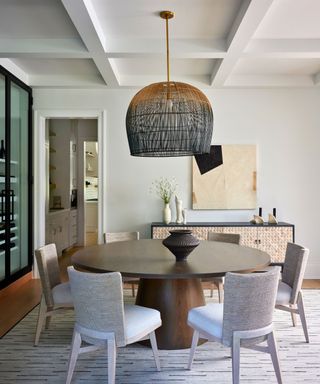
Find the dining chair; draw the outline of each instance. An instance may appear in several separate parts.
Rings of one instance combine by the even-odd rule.
[[[230,233],[219,233],[211,232],[209,231],[207,235],[207,240],[210,241],[225,242],[227,243],[240,244],[240,234]],[[222,277],[214,277],[216,278],[212,278],[202,279],[203,282],[207,282],[211,283],[210,286],[210,297],[213,297],[213,288],[217,286],[218,290],[219,303],[223,303],[223,290],[224,278]]]
[[[120,241],[139,240],[140,236],[139,232],[106,232],[108,233],[104,233],[104,243],[110,243]],[[132,296],[135,297],[135,285],[139,285],[139,279],[136,279],[128,277],[122,277],[124,283],[126,283],[131,284]]]
[[[309,338],[302,294],[301,288],[302,288],[303,279],[309,254],[309,250],[299,245],[288,242],[287,246],[281,281],[279,283],[278,291],[276,301],[276,308],[291,313],[292,320],[294,328],[296,325],[296,313],[300,316],[306,342],[309,343]]]
[[[161,321],[160,312],[154,309],[144,307],[135,305],[126,305],[123,301],[122,283],[121,274],[118,272],[96,274],[77,271],[72,267],[68,267],[68,271],[75,310],[75,323],[68,366],[68,370],[66,384],[70,384],[78,355],[81,353],[89,352],[101,349],[107,349],[108,359],[108,384],[115,384],[116,360],[116,353],[117,347],[123,347],[149,337],[157,369],[160,372],[160,364],[155,333],[154,331],[161,326]],[[82,340],[90,346],[81,346]]]
[[[56,245],[52,243],[44,246],[35,250],[35,255],[39,272],[42,289],[42,295],[40,304],[35,338],[34,345],[37,346],[39,342],[40,335],[45,321],[45,327],[48,328],[52,316],[59,312],[69,309],[73,309],[72,297],[71,296],[70,286],[68,282],[64,283],[61,282]]]
[[[264,352],[270,353],[278,383],[282,383],[281,374],[275,337],[272,323],[278,283],[280,271],[280,267],[273,267],[268,271],[263,273],[245,274],[227,273],[225,280],[225,300],[223,304],[213,303],[191,309],[188,314],[188,325],[194,329],[193,336],[188,365],[188,369],[192,368],[194,354],[200,337],[209,341],[216,341],[226,346],[231,347],[232,357],[232,370],[233,384],[238,384],[240,381],[240,346]],[[267,341],[267,346],[258,345],[263,341]]]

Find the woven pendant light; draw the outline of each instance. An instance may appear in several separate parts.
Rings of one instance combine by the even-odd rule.
[[[197,88],[185,83],[170,81],[169,52],[168,20],[174,17],[174,12],[164,11],[159,14],[166,22],[167,66],[167,81],[151,84],[140,90],[133,98],[128,108],[126,119],[126,127],[131,156],[160,157],[189,156],[198,154],[209,153],[211,142],[213,126],[213,115],[210,103],[206,96]]]

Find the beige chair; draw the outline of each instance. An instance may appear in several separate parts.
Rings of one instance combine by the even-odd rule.
[[[276,342],[273,330],[273,318],[274,308],[280,271],[280,267],[274,267],[265,273],[243,274],[227,273],[225,280],[225,300],[223,304],[213,303],[204,306],[191,309],[188,314],[188,325],[194,329],[194,331],[189,359],[188,369],[191,369],[194,355],[198,342],[199,338],[207,339],[209,341],[216,341],[228,347],[231,347],[232,355],[232,368],[233,384],[238,384],[240,380],[240,347],[244,347],[263,352],[270,353],[278,383],[282,383],[280,367],[278,357]],[[259,345],[262,341],[267,341],[267,347]]]
[[[225,242],[228,243],[239,244],[240,242],[240,234],[228,233],[225,234],[223,233],[208,232],[207,239],[209,241]],[[211,297],[213,296],[213,288],[216,287],[218,288],[219,303],[223,303],[223,290],[224,278],[222,277],[215,277],[217,278],[206,279],[202,279],[203,282],[207,282],[211,283],[210,289]]]
[[[34,346],[38,345],[40,335],[45,321],[48,329],[51,316],[58,312],[68,309],[73,309],[73,305],[69,283],[61,283],[57,252],[55,244],[49,244],[35,250],[35,254],[42,287],[42,295],[40,305],[37,325]]]
[[[309,253],[309,250],[293,243],[288,243],[285,258],[283,269],[282,278],[279,284],[276,302],[276,308],[282,310],[290,312],[292,318],[293,326],[296,326],[296,314],[299,314],[307,344],[309,342],[309,338],[305,314],[303,299],[301,289],[304,275]]]
[[[68,368],[66,384],[70,383],[76,363],[78,355],[82,353],[94,351],[100,349],[107,349],[108,359],[108,384],[115,384],[116,360],[116,353],[117,347],[122,347],[146,338],[150,339],[157,370],[160,371],[160,364],[155,334],[154,330],[161,326],[161,321],[160,312],[154,309],[144,307],[135,305],[124,305],[123,298],[121,275],[119,272],[105,273],[96,274],[76,271],[73,267],[68,267],[68,271],[75,310],[76,319],[73,336]],[[90,345],[81,347],[82,341]]]
[[[104,243],[109,243],[121,241],[138,240],[139,240],[139,232],[107,232],[109,233],[104,233]],[[139,279],[136,279],[128,277],[123,277],[123,282],[126,283],[130,283],[131,285],[132,292],[132,296],[135,297],[135,285],[139,285]]]

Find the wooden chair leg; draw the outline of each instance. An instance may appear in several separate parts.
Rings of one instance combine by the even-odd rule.
[[[273,365],[277,379],[278,384],[282,384],[282,379],[280,366],[279,362],[277,346],[276,341],[274,334],[274,332],[271,332],[268,336],[267,340],[269,353],[270,353]]]
[[[81,336],[78,332],[74,330],[73,335],[72,341],[70,354],[69,358],[67,375],[66,384],[70,384],[73,374],[77,359],[79,354],[81,343]]]
[[[195,330],[194,330],[190,352],[188,365],[188,369],[190,370],[192,369],[192,365],[195,352],[196,348],[198,344],[199,336],[199,331]]]
[[[240,339],[237,337],[233,336],[232,353],[232,379],[233,384],[239,384],[240,382]]]
[[[51,315],[46,317],[45,325],[45,329],[48,329],[50,324],[51,319]],[[54,309],[50,307],[51,308],[47,308],[47,311],[51,311]]]
[[[107,340],[108,358],[108,384],[115,384],[116,364],[116,348],[115,339],[113,338],[114,339],[109,339]]]
[[[135,297],[135,290],[134,283],[131,283],[132,295],[132,297]]]
[[[158,351],[157,343],[156,338],[154,330],[153,332],[151,332],[149,336],[151,344],[154,357],[156,365],[157,371],[161,371],[159,356]]]
[[[303,299],[301,292],[299,292],[298,297],[297,305],[301,321],[305,337],[306,341],[306,343],[309,343],[309,338],[305,313]]]
[[[34,345],[37,346],[39,342],[40,335],[42,330],[45,319],[45,315],[47,311],[47,307],[45,301],[44,296],[42,296],[39,308],[38,318],[36,330]]]
[[[219,303],[223,303],[224,297],[224,288],[223,283],[219,283],[218,286],[218,291]]]
[[[296,318],[296,314],[293,312],[291,312],[291,316],[293,327],[296,327],[297,323]],[[295,309],[295,305],[291,304],[293,305],[290,305],[291,308]]]
[[[213,286],[211,283],[210,294],[211,299],[213,296]]]

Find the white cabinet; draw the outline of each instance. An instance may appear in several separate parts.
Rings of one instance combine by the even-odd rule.
[[[70,212],[69,208],[64,210],[54,211],[50,212],[47,216],[46,223],[46,244],[55,243],[56,245],[58,255],[61,255],[62,251],[70,246],[69,231],[70,233]]]
[[[76,244],[78,240],[77,231],[78,231],[77,220],[77,211],[76,209],[72,209],[70,212],[69,234],[69,245],[72,246]]]
[[[294,225],[280,222],[276,225],[271,225],[265,224],[260,226],[247,223],[240,223],[191,223],[184,225],[178,225],[174,223],[167,225],[160,223],[152,223],[151,228],[151,237],[155,239],[163,239],[169,236],[169,230],[176,229],[191,229],[194,235],[200,240],[206,240],[209,231],[221,233],[238,233],[241,237],[241,245],[260,249],[267,252],[270,256],[272,262],[283,262],[285,257],[286,247],[288,242],[294,242]]]

